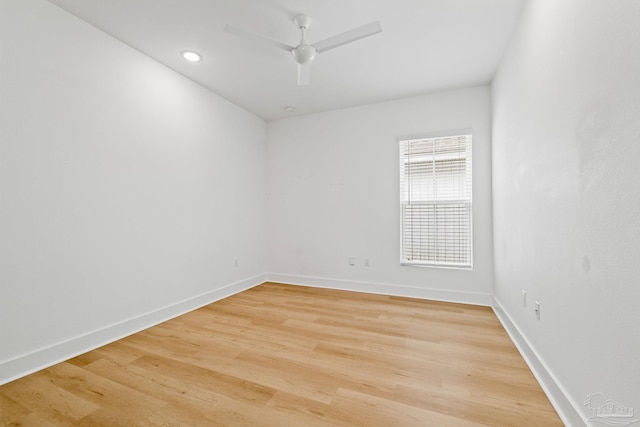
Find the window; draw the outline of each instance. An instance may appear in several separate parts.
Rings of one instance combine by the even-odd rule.
[[[472,269],[472,134],[430,138],[400,140],[400,166],[401,264],[406,265],[431,266]]]

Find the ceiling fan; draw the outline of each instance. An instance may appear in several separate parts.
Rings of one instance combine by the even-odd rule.
[[[312,44],[308,44],[305,38],[305,32],[311,24],[312,20],[308,15],[300,14],[293,19],[293,21],[301,31],[301,40],[297,46],[292,46],[228,25],[225,26],[224,31],[228,33],[243,37],[247,39],[263,42],[287,51],[291,53],[298,64],[298,85],[308,85],[310,82],[310,66],[317,54],[361,39],[383,31],[379,21],[375,21]]]

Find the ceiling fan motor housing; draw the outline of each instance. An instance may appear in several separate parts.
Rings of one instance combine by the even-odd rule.
[[[311,62],[315,57],[317,53],[316,48],[310,45],[301,44],[296,47],[292,50],[292,54],[298,64],[306,64]]]

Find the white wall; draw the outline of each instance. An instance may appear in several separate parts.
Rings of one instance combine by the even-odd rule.
[[[493,183],[495,235],[496,299],[583,419],[591,414],[583,404],[588,394],[599,392],[640,413],[640,171],[640,4],[635,0],[535,0],[526,3],[515,37],[493,83]],[[531,302],[541,301],[541,319],[536,321]],[[522,307],[521,289],[528,291],[529,307]]]
[[[2,0],[0,7],[1,74],[0,79],[0,383],[39,366],[110,339],[219,297],[224,287],[234,284],[234,290],[262,282],[266,271],[266,123],[43,0]]]
[[[269,178],[269,269],[271,278],[278,281],[489,304],[493,278],[491,205],[490,94],[488,86],[473,88],[269,122],[267,126]],[[474,270],[470,271],[448,269],[405,267],[399,265],[399,226],[398,151],[397,136],[416,135],[462,128],[473,128],[474,196]],[[351,268],[347,262],[350,256],[357,257],[357,265]],[[370,259],[371,267],[363,266],[364,257]]]

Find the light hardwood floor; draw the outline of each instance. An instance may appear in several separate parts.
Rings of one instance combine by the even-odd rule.
[[[562,423],[490,308],[386,296],[266,283],[83,355],[0,387],[0,424],[22,426],[317,426],[554,426]]]

